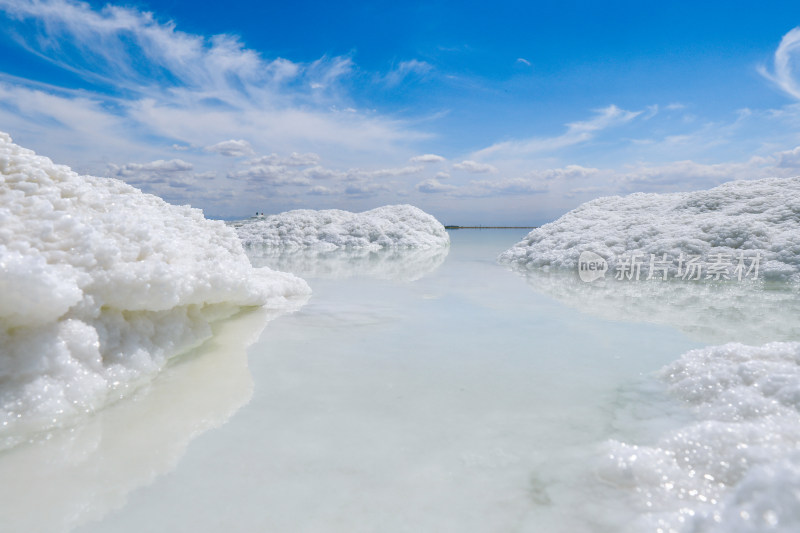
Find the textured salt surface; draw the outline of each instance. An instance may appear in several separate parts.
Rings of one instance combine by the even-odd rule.
[[[423,248],[448,246],[449,236],[443,225],[432,216],[415,207],[408,205],[390,205],[359,213],[337,210],[296,210],[274,215],[257,217],[232,223],[245,246],[261,246],[293,248],[311,247],[326,250],[341,248],[366,248],[375,250],[382,248]]]
[[[93,411],[156,374],[169,358],[210,337],[209,322],[232,315],[244,306],[282,307],[290,297],[309,293],[307,283],[292,275],[252,268],[234,232],[220,222],[206,220],[199,210],[171,205],[117,180],[80,175],[14,144],[8,135],[0,133],[0,348],[0,445],[9,445],[6,437],[57,425],[81,413]]]
[[[500,261],[531,269],[576,269],[581,252],[590,251],[603,256],[613,270],[618,260],[640,252],[648,261],[651,253],[662,259],[665,253],[671,262],[670,274],[676,275],[679,257],[699,256],[702,263],[714,262],[719,253],[735,265],[741,253],[749,267],[750,258],[760,253],[760,273],[765,279],[800,282],[800,177],[730,182],[706,191],[665,194],[638,193],[623,197],[604,197],[585,203],[553,222],[533,230],[520,242],[500,256]]]

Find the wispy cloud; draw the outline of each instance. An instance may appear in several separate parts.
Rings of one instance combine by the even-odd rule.
[[[577,144],[586,142],[594,138],[597,133],[608,128],[629,122],[641,115],[643,111],[627,111],[614,105],[610,105],[605,108],[597,110],[595,116],[588,120],[575,122],[567,124],[567,132],[554,137],[536,137],[522,140],[506,141],[494,144],[477,152],[473,156],[478,159],[482,157],[510,157],[528,154],[553,151]]]
[[[774,54],[772,72],[762,65],[758,67],[758,71],[765,77],[772,82],[779,88],[794,98],[800,99],[800,83],[795,79],[793,67],[793,61],[798,51],[800,51],[800,27],[796,27],[785,34]]]
[[[414,59],[401,62],[386,74],[383,79],[384,83],[390,87],[394,87],[411,78],[422,78],[433,70],[433,66],[424,61]]]
[[[235,35],[200,36],[178,31],[176,23],[159,21],[153,14],[127,7],[109,6],[97,11],[88,4],[66,0],[20,1],[0,0],[0,10],[6,14],[5,24],[22,49],[83,80],[80,90],[53,89],[36,82],[0,75],[0,97],[4,103],[0,116],[6,129],[33,135],[37,128],[53,145],[90,147],[119,159],[128,159],[148,146],[150,152],[173,146],[217,146],[218,153],[249,155],[248,150],[218,144],[221,139],[248,139],[254,152],[268,148],[287,152],[312,146],[342,153],[381,155],[395,154],[401,146],[430,137],[403,122],[353,108],[342,82],[353,76],[354,64],[350,57],[324,57],[306,64],[282,58],[267,58],[247,47]],[[398,72],[420,72],[426,69],[422,61],[399,64]],[[17,24],[26,31],[14,31]]]

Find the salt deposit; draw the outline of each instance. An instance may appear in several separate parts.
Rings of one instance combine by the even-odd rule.
[[[173,206],[117,180],[80,175],[12,143],[10,136],[0,133],[0,352],[0,437],[5,438],[58,425],[78,414],[93,411],[156,374],[170,358],[210,337],[209,322],[232,315],[244,306],[284,307],[288,298],[310,292],[306,283],[293,275],[252,268],[234,232],[220,222],[206,220],[198,209]]]
[[[679,360],[663,369],[660,374],[670,394],[688,406],[693,420],[665,433],[654,442],[641,445],[614,439],[605,445],[605,457],[594,474],[600,482],[618,490],[611,498],[627,500],[640,514],[625,531],[755,532],[760,531],[790,532],[800,529],[800,376],[800,343],[776,343],[758,347],[730,344],[690,351]]]
[[[670,275],[677,274],[679,257],[698,256],[703,263],[712,262],[720,255],[734,262],[743,254],[748,264],[754,254],[760,254],[760,272],[764,279],[800,282],[800,177],[783,179],[773,178],[749,181],[734,181],[703,191],[663,194],[636,193],[623,197],[606,197],[587,202],[553,222],[533,230],[520,242],[500,256],[500,261],[531,269],[576,269],[581,252],[590,251],[602,256],[613,270],[618,261],[638,252],[648,260],[652,254],[661,259],[665,254],[671,263]]]
[[[324,250],[340,248],[364,248],[376,250],[383,248],[423,248],[448,246],[449,236],[443,225],[432,216],[413,206],[407,205],[390,205],[359,213],[337,210],[296,210],[274,215],[257,217],[232,223],[245,246],[261,246],[295,248],[311,247]]]

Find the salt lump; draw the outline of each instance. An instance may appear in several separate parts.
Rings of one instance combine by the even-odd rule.
[[[296,210],[274,215],[257,217],[234,223],[237,233],[246,246],[258,245],[273,247],[298,248],[312,247],[317,249],[330,250],[337,248],[364,248],[376,250],[383,248],[429,248],[449,245],[449,236],[443,225],[432,216],[411,205],[390,205],[359,213],[337,210]]]
[[[772,178],[750,181],[735,181],[704,191],[664,194],[635,193],[624,197],[606,197],[587,202],[553,222],[532,231],[520,242],[500,256],[501,261],[528,268],[543,268],[576,269],[580,252],[591,251],[605,258],[613,270],[615,259],[640,251],[648,260],[651,254],[677,261],[679,254],[700,256],[706,264],[717,254],[728,254],[735,258],[742,252],[748,260],[760,252],[760,278],[785,281],[800,281],[800,177],[786,179]]]
[[[0,435],[51,427],[79,413],[93,411],[159,371],[169,358],[210,337],[209,322],[233,314],[244,306],[284,306],[288,298],[310,292],[306,283],[293,275],[252,268],[234,232],[220,222],[206,220],[198,209],[173,206],[117,180],[80,175],[14,144],[8,134],[0,133],[0,348]]]

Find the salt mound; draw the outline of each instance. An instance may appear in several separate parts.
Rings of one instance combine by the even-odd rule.
[[[298,248],[311,247],[326,250],[338,248],[423,248],[449,246],[449,236],[443,225],[431,215],[411,205],[390,205],[359,213],[337,210],[295,210],[275,215],[256,217],[232,224],[245,246],[257,245],[273,247]]]
[[[605,458],[595,473],[600,482],[637,495],[627,504],[638,508],[641,517],[632,524],[631,531],[676,531],[715,532],[798,531],[800,527],[800,385],[800,343],[775,342],[759,347],[729,344],[690,351],[659,373],[671,395],[689,405],[693,420],[664,434],[653,444],[639,445],[613,440],[605,445]]]
[[[800,177],[786,179],[772,178],[750,181],[733,181],[705,191],[664,194],[644,193],[601,198],[585,203],[553,222],[533,230],[520,242],[500,256],[500,261],[531,269],[545,268],[576,269],[581,251],[591,251],[605,258],[613,270],[615,259],[639,252],[649,259],[651,253],[677,262],[681,254],[701,257],[701,262],[709,263],[719,254],[731,256],[734,260],[742,253],[748,259],[760,253],[760,271],[765,279],[800,282]],[[675,273],[678,264],[673,264],[670,272]]]
[[[244,306],[283,306],[287,298],[310,292],[306,283],[293,275],[252,268],[235,233],[221,222],[206,220],[199,209],[173,206],[117,180],[80,175],[14,144],[8,134],[0,133],[0,358],[0,433],[35,431],[60,424],[80,413],[93,411],[159,371],[169,358],[210,337],[209,322],[234,314]]]

